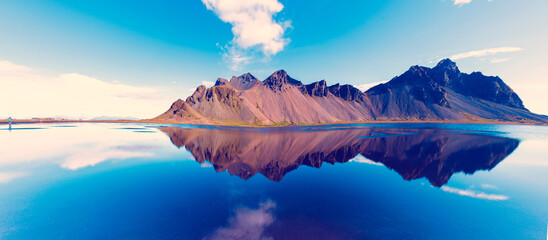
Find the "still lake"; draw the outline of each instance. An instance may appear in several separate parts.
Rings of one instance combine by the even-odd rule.
[[[152,124],[64,123],[60,124],[15,124],[10,131],[6,125],[0,125],[0,239],[546,239],[548,219],[548,126],[461,124],[364,124],[254,129],[248,128]]]

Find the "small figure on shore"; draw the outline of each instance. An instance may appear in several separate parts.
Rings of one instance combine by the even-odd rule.
[[[9,128],[11,131],[12,123],[12,118],[10,117],[8,117]]]

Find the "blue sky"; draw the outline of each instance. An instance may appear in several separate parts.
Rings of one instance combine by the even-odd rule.
[[[370,84],[389,80],[414,65],[434,66],[439,59],[453,56],[463,72],[481,71],[489,75],[498,75],[520,95],[529,109],[535,112],[548,114],[547,98],[548,86],[548,43],[548,0],[519,1],[499,0],[345,1],[319,0],[314,1],[254,0],[137,1],[65,0],[52,1],[0,0],[0,83],[10,88],[1,88],[0,101],[11,104],[0,109],[0,117],[11,115],[23,117],[44,116],[90,117],[103,115],[152,117],[166,110],[175,99],[187,97],[200,84],[250,72],[262,80],[278,69],[285,69],[295,78],[307,83],[324,79],[330,84],[347,83],[365,88]],[[70,105],[65,102],[83,95],[88,95]],[[31,103],[41,100],[44,106]],[[245,13],[234,15],[234,9]],[[142,107],[126,107],[135,103]]]

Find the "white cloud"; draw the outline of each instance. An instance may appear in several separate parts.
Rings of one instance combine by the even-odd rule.
[[[140,118],[151,118],[163,112],[172,103],[173,99],[163,96],[157,88],[132,86],[120,83],[103,81],[95,78],[75,73],[64,74],[58,75],[36,70],[25,66],[18,65],[8,61],[0,61],[0,100],[2,106],[0,119],[10,116],[17,118],[48,117],[57,116],[63,116],[89,118],[100,116],[130,116]]]
[[[118,159],[121,160],[130,158],[143,157],[151,157],[155,155],[150,152],[141,152],[110,148],[110,146],[106,145],[102,145],[100,144],[93,147],[85,147],[81,148],[81,151],[67,157],[60,167],[71,170],[76,170],[87,167],[92,166],[110,160]]]
[[[202,0],[208,10],[212,10],[223,21],[231,24],[234,37],[231,43],[222,48],[226,57],[230,58],[231,62],[241,63],[245,63],[249,62],[249,50],[256,48],[267,57],[274,55],[283,50],[285,46],[289,43],[290,39],[284,37],[287,28],[291,27],[290,21],[278,21],[274,19],[274,15],[282,11],[284,6],[276,0]]]
[[[492,63],[498,63],[505,62],[511,59],[512,58],[509,57],[505,58],[494,58],[489,61]]]
[[[202,83],[200,83],[206,87],[208,87],[208,88],[213,86],[215,83],[210,81],[202,81]]]
[[[522,48],[516,47],[500,47],[498,48],[493,48],[467,52],[456,54],[450,57],[450,59],[455,60],[468,58],[473,57],[481,57],[504,53],[518,52],[523,50]]]
[[[238,48],[237,46],[232,45],[230,46],[220,47],[223,52],[222,57],[223,55],[223,60],[228,63],[229,63],[230,69],[234,71],[241,71],[243,67],[250,63],[251,62],[253,57],[248,53],[245,51]]]
[[[442,186],[441,189],[446,192],[453,193],[464,196],[481,199],[490,200],[495,200],[499,201],[508,199],[508,196],[495,194],[489,194],[482,192],[478,192],[470,190],[464,190],[456,188],[446,186]]]
[[[388,82],[389,81],[381,81],[377,82],[369,83],[358,85],[357,87],[359,90],[364,91],[369,90],[370,88],[378,85],[381,84]]]
[[[452,0],[454,5],[458,5],[462,6],[462,5],[471,3],[472,0]]]
[[[271,210],[275,208],[276,204],[271,201],[266,201],[268,202],[261,203],[258,209],[241,208],[236,210],[235,216],[231,217],[229,220],[229,226],[217,229],[212,235],[204,238],[205,239],[215,240],[219,239],[252,239],[263,240],[272,239],[270,236],[264,236],[264,229],[275,221]]]

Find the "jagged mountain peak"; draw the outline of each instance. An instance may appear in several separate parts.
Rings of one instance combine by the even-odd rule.
[[[200,85],[200,87],[199,85],[195,91],[195,93],[198,92],[198,93],[205,92],[206,90],[206,89],[205,85]]]
[[[286,71],[283,69],[278,69],[280,70],[276,70],[273,74],[270,75],[273,76],[271,75],[277,76],[287,76],[287,71]]]
[[[327,96],[328,91],[327,84],[325,80],[319,80],[321,81],[314,82],[305,86],[306,91],[308,95],[312,96],[316,96],[321,97]]]
[[[448,58],[440,61],[435,67],[431,69],[431,74],[436,81],[440,84],[444,86],[450,85],[451,82],[462,77],[460,71],[455,62],[454,62]]]
[[[290,78],[288,74],[285,70],[281,69],[280,69],[271,74],[266,80],[265,78],[265,82],[274,81],[281,81],[286,82],[288,78]]]
[[[238,77],[234,76],[231,79],[229,83],[233,88],[240,90],[246,90],[251,88],[260,83],[260,80],[259,80],[250,73],[248,72],[249,73],[245,73]]]
[[[285,70],[281,69],[281,70],[276,71],[266,79],[262,82],[266,85],[273,90],[281,90],[282,87],[285,83],[297,86],[302,86],[301,82],[289,76]]]
[[[251,74],[252,73],[247,72],[239,76],[238,77],[234,76],[231,78],[231,82],[234,81],[243,81],[248,82],[259,81],[256,77]]]
[[[430,69],[426,67],[416,65],[411,67],[410,67],[408,71],[403,74],[404,75],[417,75],[421,77],[428,75],[428,73]]]
[[[436,69],[449,69],[458,71],[458,68],[456,63],[450,59],[448,58],[447,58],[439,61],[438,64],[433,68]]]
[[[226,79],[222,78],[218,78],[215,83],[214,86],[217,86],[226,85],[230,82]]]
[[[248,72],[243,74],[239,77],[241,78],[248,79],[257,79],[257,78],[253,76],[250,72]]]

